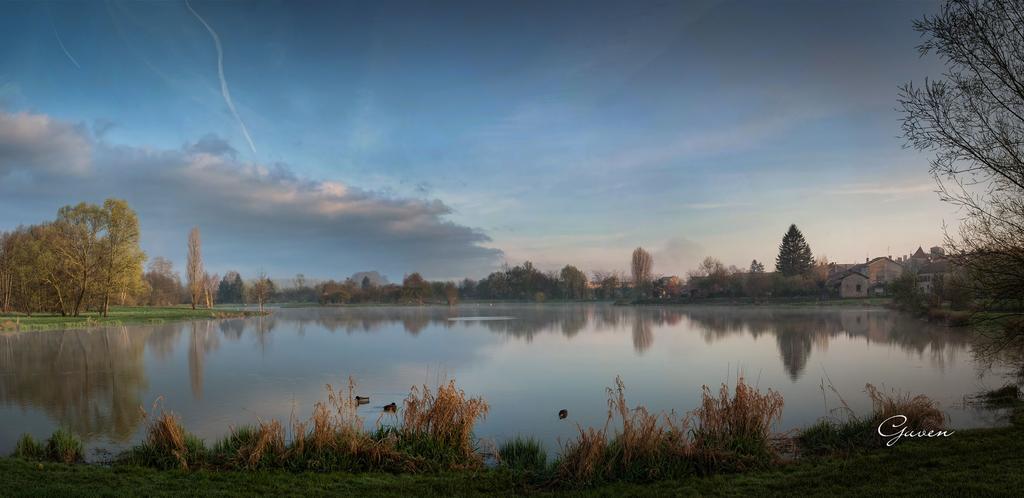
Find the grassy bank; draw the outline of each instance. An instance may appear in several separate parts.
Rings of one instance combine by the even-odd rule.
[[[173,307],[112,307],[107,317],[103,317],[97,312],[86,312],[77,317],[46,314],[34,314],[30,316],[14,313],[4,314],[0,313],[0,331],[19,331],[85,328],[108,325],[153,324],[185,320],[245,317],[259,315],[259,311],[247,311],[229,308],[199,309],[194,310],[187,306],[175,306]]]
[[[641,406],[629,408],[621,381],[609,390],[609,423],[602,429],[580,428],[579,437],[562,445],[554,462],[547,463],[542,445],[530,439],[512,439],[498,449],[495,465],[487,465],[471,434],[475,421],[487,415],[487,405],[482,399],[466,397],[452,382],[435,390],[412,389],[395,424],[366,432],[355,410],[359,403],[351,383],[346,394],[328,387],[329,402],[319,403],[309,421],[291,420],[289,430],[273,419],[237,429],[212,446],[188,434],[172,414],[162,413],[151,421],[146,441],[105,465],[74,464],[82,460],[81,445],[72,434],[59,430],[47,441],[20,440],[14,458],[0,459],[0,495],[255,495],[355,494],[373,496],[402,495],[645,495],[940,494],[1013,495],[1024,483],[1024,412],[1017,386],[1009,386],[978,397],[979,404],[1008,409],[1012,415],[1009,427],[958,431],[947,437],[905,439],[888,448],[873,433],[878,421],[894,413],[908,415],[908,428],[942,428],[945,419],[932,400],[922,396],[899,395],[866,387],[875,409],[863,419],[818,424],[788,439],[791,449],[779,453],[768,428],[781,413],[783,398],[770,390],[765,394],[739,380],[732,391],[725,386],[716,394],[705,387],[701,406],[681,421],[670,414],[653,415]]]
[[[1008,428],[957,431],[952,437],[902,441],[894,448],[883,448],[837,457],[803,459],[768,470],[642,483],[619,482],[582,489],[565,489],[531,481],[522,474],[498,469],[420,474],[260,471],[163,471],[133,466],[74,465],[30,462],[11,458],[0,458],[0,496],[90,496],[135,495],[158,496],[202,495],[238,496],[269,495],[302,496],[330,494],[368,496],[425,496],[539,494],[620,496],[625,495],[700,495],[723,496],[760,495],[955,495],[1015,496],[1024,485],[1024,429],[1019,422]]]

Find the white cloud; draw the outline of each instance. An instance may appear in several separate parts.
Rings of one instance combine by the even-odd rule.
[[[236,160],[232,146],[212,135],[173,151],[130,146],[115,146],[91,140],[82,129],[41,115],[0,113],[0,171],[24,171],[31,179],[29,189],[0,188],[0,197],[13,200],[23,197],[37,203],[48,200],[55,206],[86,200],[95,202],[111,196],[126,198],[140,213],[145,236],[145,228],[184,234],[193,223],[216,234],[203,238],[211,245],[218,245],[235,260],[290,271],[352,272],[369,268],[396,275],[417,270],[434,279],[481,274],[494,267],[502,251],[484,246],[491,239],[482,231],[447,220],[452,210],[440,200],[405,198],[362,189],[342,182],[300,178],[284,164],[267,165]],[[72,165],[80,177],[66,180],[51,175],[63,165]]]
[[[23,113],[8,113],[0,112],[0,176],[18,169],[24,169],[35,173],[56,174],[61,173],[79,175],[83,174],[88,170],[92,152],[92,142],[82,127],[55,120],[46,115]]]

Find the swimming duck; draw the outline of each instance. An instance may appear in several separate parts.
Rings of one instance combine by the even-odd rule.
[[[359,404],[365,404],[369,403],[369,397],[365,396],[355,396],[355,401]]]
[[[397,407],[396,403],[393,402],[383,407],[384,412],[392,413],[396,413],[397,411]]]
[[[559,419],[563,419],[567,418],[568,414],[568,413],[567,409],[561,409],[558,413],[558,415]]]

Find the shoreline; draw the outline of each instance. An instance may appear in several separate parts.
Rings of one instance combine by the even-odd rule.
[[[89,312],[77,317],[46,314],[36,314],[29,316],[22,314],[0,314],[0,332],[19,332],[57,330],[78,330],[108,326],[135,325],[149,325],[201,319],[206,320],[237,318],[245,318],[271,314],[267,311],[262,312],[235,308],[192,309],[188,307],[112,307],[108,317],[103,317],[97,312]]]
[[[725,306],[748,307],[858,307],[889,308],[893,299],[886,297],[874,298],[836,299],[794,298],[774,298],[755,301],[751,298],[705,298],[693,300],[648,300],[640,301],[610,300],[548,300],[541,302],[526,300],[466,300],[450,305],[444,302],[404,303],[362,303],[328,304],[294,302],[290,303],[270,303],[269,306],[286,309],[293,308],[364,308],[387,307],[456,307],[464,305],[563,305],[580,304],[649,307]]]

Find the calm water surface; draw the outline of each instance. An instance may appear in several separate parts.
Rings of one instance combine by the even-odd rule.
[[[826,309],[697,307],[639,308],[604,305],[469,305],[456,307],[398,307],[278,309],[271,317],[57,331],[0,334],[0,452],[9,452],[23,431],[43,438],[61,424],[82,435],[90,449],[119,450],[142,438],[145,424],[139,407],[150,408],[156,400],[181,416],[186,427],[210,442],[226,434],[229,427],[275,417],[306,416],[314,402],[325,398],[324,384],[345,385],[349,375],[358,381],[360,394],[371,396],[371,403],[360,408],[370,424],[377,420],[382,404],[401,402],[411,386],[454,378],[469,395],[482,395],[492,407],[488,418],[477,426],[477,436],[498,441],[517,434],[531,434],[547,442],[551,450],[575,433],[575,424],[602,425],[607,415],[605,388],[620,374],[626,384],[628,401],[656,410],[688,411],[697,405],[702,384],[717,386],[742,372],[750,382],[782,392],[786,402],[780,430],[803,426],[829,413],[839,403],[832,394],[824,399],[820,385],[826,374],[853,409],[866,412],[871,405],[863,392],[865,383],[928,395],[940,401],[955,427],[991,425],[995,415],[963,406],[963,396],[1001,385],[1002,375],[976,365],[966,331],[930,325],[895,312],[879,309]],[[557,420],[558,409],[569,410],[568,420]]]

